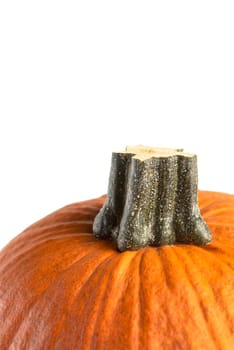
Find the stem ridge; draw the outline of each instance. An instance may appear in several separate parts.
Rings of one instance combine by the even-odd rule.
[[[169,245],[178,243],[202,245],[210,242],[211,238],[210,232],[200,213],[197,198],[197,185],[198,181],[197,170],[197,155],[186,155],[179,151],[160,156],[152,154],[144,159],[139,159],[134,152],[118,153],[113,153],[112,158],[107,197],[104,205],[96,217],[93,224],[93,231],[95,236],[100,239],[111,239],[116,240],[119,251],[135,250],[148,246],[156,246]]]

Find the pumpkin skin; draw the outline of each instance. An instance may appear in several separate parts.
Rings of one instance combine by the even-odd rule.
[[[68,350],[79,349],[98,349],[102,350],[119,349],[197,349],[216,349],[229,350],[234,349],[234,195],[204,191],[199,193],[199,204],[201,212],[211,231],[213,238],[211,243],[205,246],[177,245],[158,247],[149,247],[134,251],[118,252],[113,241],[96,240],[92,232],[93,220],[104,203],[105,197],[66,206],[34,224],[9,243],[0,253],[0,349],[33,349],[37,350],[54,349]]]

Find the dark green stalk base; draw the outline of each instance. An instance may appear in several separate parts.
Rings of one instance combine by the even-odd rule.
[[[144,160],[136,159],[132,153],[113,153],[107,198],[103,207],[94,220],[93,231],[96,237],[101,239],[105,238],[116,240],[119,251],[135,250],[148,246],[159,246],[179,243],[201,245],[210,242],[211,236],[208,228],[201,216],[197,201],[197,160],[196,155],[188,155],[178,152],[173,155],[152,157]]]

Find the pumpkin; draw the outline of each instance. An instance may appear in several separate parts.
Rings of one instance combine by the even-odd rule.
[[[0,253],[0,349],[35,350],[59,349],[63,350],[98,349],[102,350],[143,349],[192,349],[211,350],[215,349],[230,350],[234,347],[234,195],[214,192],[200,191],[198,195],[199,209],[212,235],[212,240],[209,244],[199,245],[181,243],[156,247],[146,246],[140,249],[120,252],[114,239],[97,239],[93,234],[93,224],[106,202],[107,196],[70,205],[58,210],[32,225],[10,242]]]

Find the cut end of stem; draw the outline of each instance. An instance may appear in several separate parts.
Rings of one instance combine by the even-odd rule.
[[[160,157],[166,157],[178,155],[183,153],[183,149],[159,148],[147,146],[138,145],[136,146],[126,146],[125,151],[125,153],[132,154],[134,154],[134,158],[142,160],[146,160],[155,157],[159,158]],[[190,154],[186,153],[187,156],[192,156],[194,155]]]
[[[96,237],[116,240],[119,251],[139,249],[148,246],[159,246],[178,243],[202,245],[210,242],[211,238],[210,232],[200,213],[197,201],[197,158],[195,154],[186,153],[181,149],[174,149],[149,147],[141,146],[127,146],[125,152],[112,154],[112,161],[107,198],[105,203],[94,221],[93,230]]]

